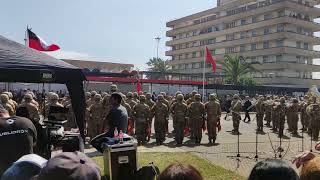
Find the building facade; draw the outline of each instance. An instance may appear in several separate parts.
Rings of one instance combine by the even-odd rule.
[[[170,63],[175,72],[201,74],[204,65],[203,60],[205,46],[207,46],[217,60],[222,62],[225,54],[238,55],[246,57],[248,61],[253,63],[260,62],[254,66],[260,71],[250,74],[258,81],[265,85],[294,86],[306,87],[315,84],[319,84],[320,81],[313,79],[313,72],[320,72],[320,66],[314,65],[313,59],[320,58],[320,52],[314,50],[313,47],[320,44],[320,38],[314,36],[314,32],[320,31],[320,24],[313,21],[320,16],[320,9],[315,7],[320,1],[310,0],[218,0],[217,7],[188,16],[168,22],[167,25],[170,29],[166,34],[171,39],[165,43],[171,49],[165,53],[172,58]],[[206,71],[210,77],[211,66],[210,65],[206,65]],[[194,80],[202,78],[201,77],[185,77],[185,79]],[[222,71],[218,71],[216,75],[223,75]],[[206,79],[211,82],[216,80],[211,79]]]

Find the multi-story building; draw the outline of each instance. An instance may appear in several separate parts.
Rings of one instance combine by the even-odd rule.
[[[261,63],[254,66],[259,70],[250,75],[263,84],[268,85],[295,86],[309,86],[313,84],[319,84],[320,81],[313,79],[313,72],[320,72],[320,66],[314,65],[313,60],[320,57],[320,52],[314,50],[313,47],[320,44],[320,38],[314,36],[314,32],[320,31],[320,24],[313,21],[320,16],[320,9],[314,6],[320,4],[320,0],[218,0],[217,7],[188,16],[168,22],[167,27],[172,28],[166,33],[171,39],[165,44],[172,48],[165,54],[172,57],[170,63],[175,72],[195,74],[200,74],[203,70],[203,60],[205,46],[207,46],[217,60],[222,62],[225,54],[238,55],[246,57],[249,62],[257,62]],[[206,65],[206,71],[210,76],[211,67]],[[192,80],[201,79],[201,76],[191,78]],[[217,74],[223,75],[223,71],[218,71]],[[214,80],[208,79],[209,82]],[[183,77],[188,79],[191,77]]]

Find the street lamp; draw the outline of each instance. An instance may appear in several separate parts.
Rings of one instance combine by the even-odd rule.
[[[156,37],[155,39],[157,42],[157,59],[159,59],[159,45],[161,38],[160,37]]]

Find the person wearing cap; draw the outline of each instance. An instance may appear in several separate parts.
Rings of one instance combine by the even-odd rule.
[[[243,106],[244,108],[245,113],[245,117],[243,121],[245,122],[248,118],[248,121],[246,122],[250,122],[251,121],[250,114],[249,115],[250,109],[248,109],[252,106],[252,102],[250,101],[250,97],[248,96],[245,97],[245,102]]]
[[[94,103],[89,107],[90,117],[89,121],[87,122],[88,126],[87,128],[88,130],[88,135],[91,139],[92,138],[100,134],[100,129],[102,125],[103,117],[104,111],[103,113],[104,108],[102,102],[102,98],[100,94],[95,94],[94,98]]]
[[[117,92],[118,90],[118,88],[116,84],[112,84],[110,87],[110,92],[113,93]]]
[[[283,135],[283,134],[285,123],[286,118],[287,110],[288,109],[285,103],[285,98],[283,97],[281,97],[279,101],[280,101],[280,103],[276,105],[275,110],[277,116],[276,116],[278,124],[279,137],[282,137]]]
[[[291,134],[294,136],[298,136],[298,127],[299,113],[300,105],[299,107],[299,102],[295,97],[294,99],[293,97],[292,102],[288,108],[288,113],[287,120],[288,118],[287,122],[291,122],[287,124],[289,125],[291,132]]]
[[[208,101],[205,105],[205,108],[207,116],[206,121],[207,119],[207,128],[208,132],[209,144],[215,143],[217,135],[217,126],[220,121],[221,111],[221,107],[219,102],[217,102],[216,98],[216,94],[210,94],[209,97],[209,103]]]
[[[33,97],[32,98],[31,94],[26,94],[24,97],[23,102],[18,106],[17,111],[18,113],[20,108],[26,108],[27,110],[27,115],[22,117],[25,117],[29,119],[33,122],[39,122],[40,118],[39,111],[37,107],[32,103]]]
[[[152,118],[153,116],[154,118],[154,124],[156,140],[157,145],[162,145],[165,140],[166,131],[165,133],[165,131],[167,119],[169,118],[169,113],[167,105],[165,105],[162,101],[164,97],[161,95],[159,95],[157,99],[158,99],[151,109]]]
[[[57,119],[59,119],[59,116],[56,114],[54,114],[50,113],[50,107],[63,107],[63,105],[58,102],[59,98],[58,94],[54,93],[53,93],[49,96],[49,100],[48,104],[45,105],[45,117],[53,116]]]
[[[0,151],[1,156],[0,157],[0,177],[3,172],[22,156],[28,154],[33,153],[33,148],[35,147],[37,140],[37,131],[33,123],[28,119],[23,117],[19,117],[15,116],[11,117],[6,109],[0,104],[0,144],[2,144]]]
[[[232,114],[233,128],[232,133],[237,134],[239,133],[239,126],[241,119],[240,112],[242,108],[241,102],[239,96],[240,95],[235,94],[233,97],[233,99],[231,103],[231,107],[230,110]]]
[[[46,164],[41,170],[39,174],[36,178],[36,180],[101,180],[100,170],[98,166],[89,158],[83,153],[79,152],[63,152],[48,160]]]
[[[310,118],[310,124],[311,136],[314,141],[318,141],[319,132],[320,124],[320,105],[315,101],[317,100],[316,97],[312,97],[311,103],[307,108],[307,112]]]
[[[139,96],[138,92],[134,92],[133,95],[133,100],[137,103],[139,103],[140,99],[139,101]]]
[[[148,126],[152,120],[151,121],[150,109],[148,105],[146,104],[145,103],[146,99],[144,95],[141,95],[140,98],[140,102],[136,105],[134,106],[133,111],[133,115],[135,123],[135,134],[139,145],[143,145],[147,140],[147,134],[148,136],[147,129],[148,131]]]
[[[170,109],[171,115],[172,113],[173,122],[175,125],[175,130],[174,134],[175,136],[175,140],[177,143],[177,145],[181,145],[183,141],[184,137],[184,130],[186,126],[188,115],[188,106],[183,102],[184,100],[184,98],[182,94],[178,94],[176,98],[176,102],[172,104],[172,105]]]
[[[264,97],[261,95],[260,95],[255,105],[256,113],[257,126],[257,130],[255,131],[262,133],[263,131],[263,119],[265,107],[264,104]]]
[[[1,178],[1,180],[29,180],[36,179],[36,177],[40,172],[42,168],[46,165],[47,161],[47,160],[36,154],[27,154],[18,159],[17,161],[13,163],[13,165],[8,168],[3,174]]]
[[[205,122],[204,123],[205,108],[203,104],[202,102],[201,104],[201,95],[199,94],[197,94],[193,97],[195,98],[195,102],[192,102],[189,107],[189,116],[191,124],[192,129],[191,134],[191,136],[195,139],[195,143],[199,145],[201,143],[202,135],[202,129]]]
[[[126,133],[127,131],[128,119],[128,113],[126,109],[126,108],[121,105],[122,100],[122,96],[118,93],[112,93],[109,100],[111,108],[103,122],[102,127],[102,132],[104,132],[106,131],[105,135],[109,137],[113,137],[115,128],[117,128],[117,129],[119,133],[121,129],[123,133]],[[107,128],[108,126],[108,130]]]

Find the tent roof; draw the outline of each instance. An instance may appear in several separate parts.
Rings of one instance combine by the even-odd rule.
[[[1,72],[0,77],[0,81],[13,82],[39,82],[37,83],[45,82],[60,83],[64,83],[77,80],[81,81],[85,80],[85,76],[83,75],[82,70],[61,60],[52,57],[44,53],[34,50],[16,42],[10,40],[0,35],[0,70]],[[50,76],[43,76],[43,73],[47,74],[52,74],[52,79]]]

